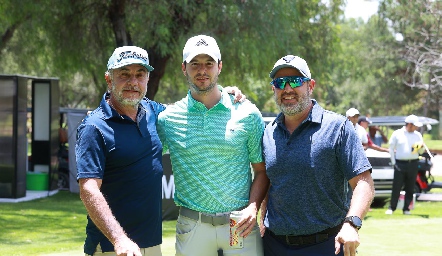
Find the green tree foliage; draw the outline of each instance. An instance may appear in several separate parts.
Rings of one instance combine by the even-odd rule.
[[[442,46],[440,38],[442,34],[442,1],[426,0],[407,1],[403,0],[385,0],[381,2],[381,14],[384,19],[389,21],[392,29],[394,33],[398,33],[403,37],[403,41],[399,45],[399,53],[402,59],[407,62],[407,68],[403,80],[404,84],[410,87],[423,90],[421,97],[421,107],[419,110],[420,114],[432,116],[436,116],[442,112]]]
[[[206,34],[214,36],[218,40],[223,58],[223,71],[219,81],[223,85],[236,85],[261,107],[267,102],[271,93],[268,74],[276,60],[287,54],[295,54],[301,56],[307,60],[318,83],[315,93],[318,99],[325,98],[331,74],[330,66],[335,49],[339,44],[337,25],[344,0],[331,0],[326,3],[320,0],[302,1],[227,0],[223,1],[207,0],[186,0],[182,1],[160,0],[61,0],[20,1],[3,0],[0,9],[0,24],[6,24],[5,28],[14,28],[16,33],[7,41],[2,41],[0,71],[35,75],[60,77],[62,94],[61,105],[71,107],[95,107],[106,88],[103,77],[108,57],[116,46],[129,45],[137,45],[148,50],[151,63],[155,69],[151,74],[147,96],[153,100],[158,93],[158,101],[172,102],[184,96],[187,88],[181,69],[182,49],[188,37],[198,34]],[[8,30],[2,28],[0,32],[4,33]]]
[[[369,114],[373,116],[382,115],[400,115],[409,110],[419,108],[416,104],[418,97],[420,91],[404,86],[403,81],[403,77],[406,70],[406,63],[400,56],[398,50],[399,43],[389,29],[388,24],[385,20],[380,19],[375,14],[366,24],[361,20],[352,19],[343,21],[341,25],[341,49],[334,64],[334,69],[333,80],[339,83],[330,94],[328,101],[333,106],[329,107],[340,113],[344,114],[348,108],[353,107],[359,109],[362,114]]]

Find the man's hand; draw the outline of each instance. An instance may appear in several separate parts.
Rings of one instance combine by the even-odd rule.
[[[240,102],[244,102],[246,100],[246,96],[243,94],[239,88],[235,86],[235,87],[228,86],[223,89],[223,91],[227,91],[226,92],[235,96],[234,103]]]
[[[136,243],[135,243],[126,236],[123,238],[121,238],[116,241],[115,240],[114,249],[117,256],[142,256],[140,249]]]
[[[335,239],[335,255],[339,253],[340,251],[341,244],[343,244],[344,255],[347,256],[355,256],[357,251],[357,247],[358,247],[360,243],[359,241],[359,237],[357,229],[352,226],[348,223],[344,223],[340,231],[337,235]]]
[[[259,228],[261,237],[264,237],[265,232],[266,228],[263,222],[262,221],[259,225]]]
[[[245,238],[250,234],[257,223],[256,221],[257,211],[256,207],[254,204],[250,204],[248,207],[241,211],[242,215],[241,219],[237,225],[237,231],[240,235],[241,236]]]

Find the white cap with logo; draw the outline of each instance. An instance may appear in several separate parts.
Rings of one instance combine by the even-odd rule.
[[[108,60],[107,69],[109,70],[114,69],[133,64],[139,64],[145,67],[149,72],[155,69],[149,65],[149,61],[148,54],[145,50],[136,46],[122,46],[124,47],[119,47],[115,49],[112,55]]]
[[[288,67],[294,68],[298,70],[304,77],[311,78],[311,74],[308,66],[305,60],[297,56],[291,55],[287,55],[278,60],[275,64],[272,70],[269,75],[271,79],[273,79],[277,71],[283,68]]]
[[[420,122],[418,117],[415,115],[410,115],[405,118],[405,123],[410,123],[418,127],[422,127],[422,122]]]
[[[204,35],[198,35],[188,39],[183,50],[183,62],[189,62],[196,56],[200,54],[206,54],[213,58],[218,63],[221,59],[221,55],[220,50],[215,39],[212,37]]]

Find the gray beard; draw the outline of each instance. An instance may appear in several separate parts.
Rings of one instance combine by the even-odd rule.
[[[294,104],[283,104],[279,102],[277,98],[276,93],[274,93],[274,97],[276,104],[281,112],[285,115],[290,116],[294,116],[301,113],[309,107],[311,101],[309,92],[308,91],[304,94],[299,96],[298,103]]]
[[[113,83],[112,85],[111,89],[111,93],[119,103],[123,106],[130,107],[134,107],[132,108],[137,109],[142,99],[143,98],[135,99],[127,99],[122,96],[122,92],[121,91],[119,92],[116,91],[116,87]]]

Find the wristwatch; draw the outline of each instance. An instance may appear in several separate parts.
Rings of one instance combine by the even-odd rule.
[[[359,230],[362,226],[362,220],[357,216],[349,216],[344,219],[344,223],[348,223],[354,227],[355,228]]]

